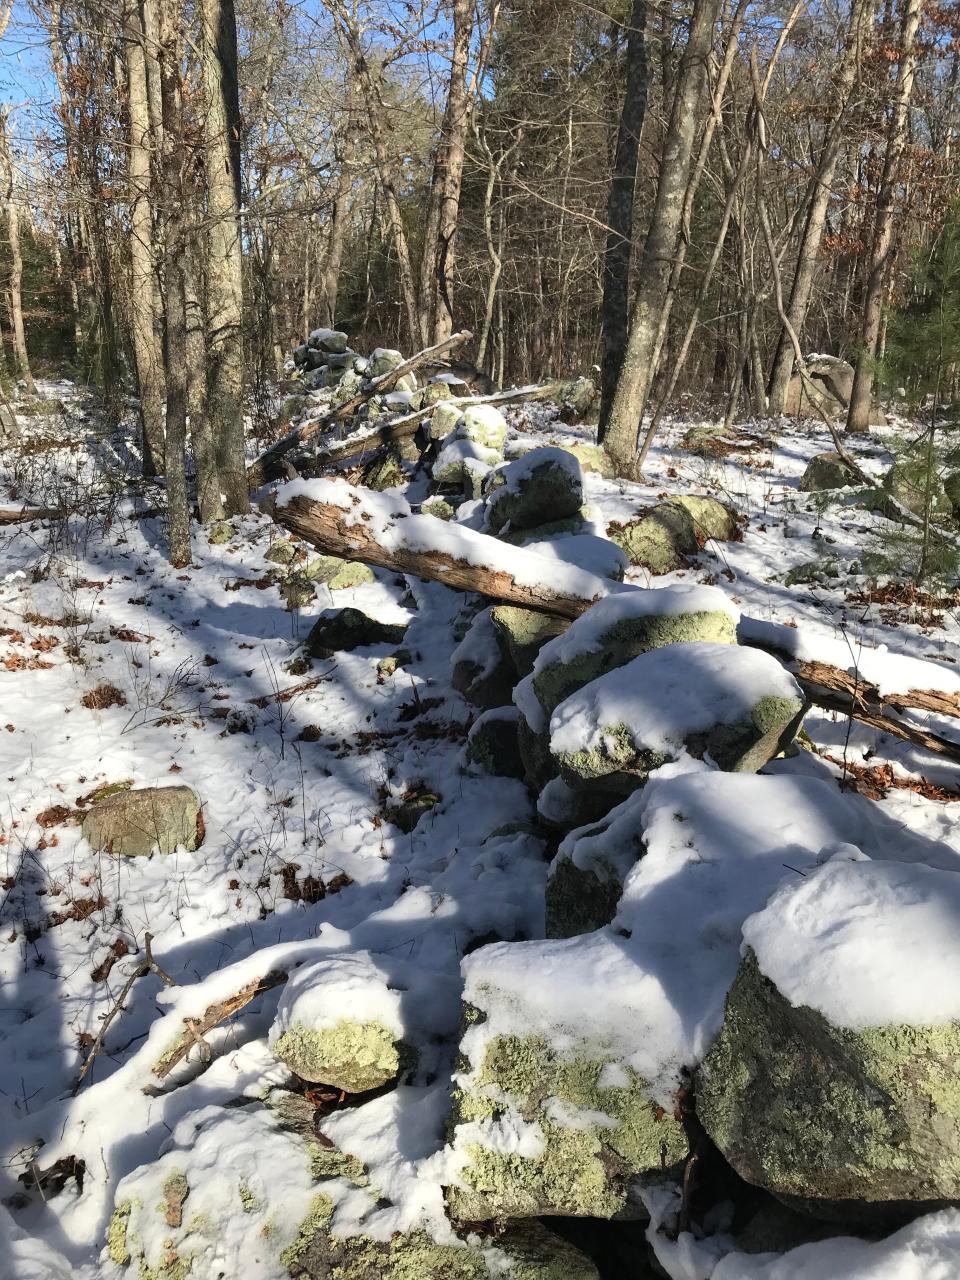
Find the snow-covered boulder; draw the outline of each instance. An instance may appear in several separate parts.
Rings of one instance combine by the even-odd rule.
[[[651,650],[583,686],[558,706],[550,719],[550,750],[564,778],[576,787],[592,785],[624,795],[641,785],[653,770],[684,755],[707,759],[728,772],[755,772],[790,742],[804,711],[803,695],[794,678],[771,655],[734,645],[689,641]]]
[[[432,477],[437,484],[449,487],[463,488],[470,497],[478,497],[483,479],[501,460],[501,456],[497,451],[458,434],[459,429],[445,438],[432,468]]]
[[[283,991],[269,1038],[274,1052],[298,1077],[313,1082],[321,1082],[350,1093],[361,1093],[379,1087],[398,1076],[404,1051],[400,993],[369,953],[352,951],[306,965],[290,976]]]
[[[465,753],[467,762],[482,771],[497,776],[523,778],[524,767],[519,748],[519,712],[514,706],[503,706],[486,711],[474,723],[467,738]]]
[[[377,348],[370,354],[365,373],[370,378],[376,378],[393,370],[403,363],[404,358],[400,352],[394,349]]]
[[[460,436],[486,448],[498,452],[501,456],[507,434],[507,425],[505,419],[498,409],[491,405],[470,405],[463,410],[457,429]]]
[[[836,451],[827,451],[816,455],[809,462],[799,482],[799,489],[803,492],[812,492],[856,486],[861,483]]]
[[[698,1116],[725,1156],[745,1179],[824,1216],[882,1221],[886,1211],[894,1221],[912,1206],[960,1199],[960,1095],[956,1076],[960,1053],[960,876],[951,871],[838,856],[817,871],[786,883],[743,927],[744,956],[728,998],[723,1029],[701,1069],[697,1093]]]
[[[341,354],[347,351],[348,341],[348,336],[345,332],[324,328],[317,328],[310,332],[307,344],[309,348],[333,354]]]
[[[560,1214],[606,1218],[641,1214],[634,1192],[638,1181],[658,1177],[680,1161],[687,1147],[680,1123],[653,1103],[642,1077],[625,1061],[623,1039],[612,1030],[613,1011],[598,1024],[595,1017],[601,976],[582,968],[575,944],[564,942],[493,944],[476,951],[463,962],[466,1028],[460,1044],[463,1068],[455,1077],[451,1165],[457,1172],[447,1194],[453,1216],[468,1221]]]
[[[612,799],[610,794],[597,789],[587,789],[571,786],[563,777],[553,776],[540,790],[537,802],[537,813],[545,824],[562,832],[566,832],[600,820],[607,813]]]
[[[702,545],[709,540],[723,541],[732,540],[738,536],[740,523],[736,511],[732,508],[714,497],[701,495],[679,495],[671,500],[671,505],[684,509],[692,518],[698,543]]]
[[[492,483],[487,500],[486,523],[489,532],[498,533],[509,525],[511,529],[531,529],[553,520],[568,518],[578,514],[583,503],[583,484],[579,461],[563,449],[545,447],[532,450],[521,458],[498,468],[491,478]]]
[[[613,540],[590,533],[571,532],[537,539],[524,539],[523,544],[526,548],[550,559],[561,561],[614,581],[623,581],[629,562],[627,555]]]
[[[82,834],[93,848],[121,856],[148,856],[155,850],[162,854],[172,854],[180,845],[192,852],[202,842],[203,832],[200,799],[188,785],[157,788],[142,788],[118,791],[95,803],[85,814],[82,821]]]
[[[398,644],[404,639],[405,627],[401,625],[385,623],[369,616],[360,610],[349,608],[329,609],[320,614],[307,638],[307,648],[312,657],[326,657],[335,652],[348,651],[362,647],[381,644]]]
[[[515,699],[535,731],[546,731],[550,715],[564,699],[590,681],[649,650],[684,641],[735,642],[738,612],[721,590],[705,586],[679,585],[658,589],[615,592],[590,607],[564,633],[540,649],[532,675],[519,686]]]
[[[477,614],[463,638],[452,654],[452,686],[475,706],[486,709],[504,706],[510,703],[516,673],[491,617],[492,610],[489,606]]]

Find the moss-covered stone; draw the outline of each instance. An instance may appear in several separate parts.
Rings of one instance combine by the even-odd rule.
[[[805,708],[801,699],[763,695],[754,705],[748,718],[736,723],[715,725],[704,731],[688,735],[671,750],[651,750],[637,744],[631,731],[625,724],[603,725],[601,741],[593,748],[553,753],[562,776],[575,787],[597,784],[617,795],[628,795],[644,783],[651,772],[685,753],[695,758],[709,757],[724,772],[755,772],[786,747],[798,729]]]
[[[487,528],[495,534],[509,525],[510,529],[534,529],[548,521],[568,519],[578,514],[583,503],[583,488],[579,465],[569,466],[562,462],[563,453],[548,448],[541,450],[533,450],[517,462],[507,464],[496,472],[497,485],[488,496],[486,514]]]
[[[528,529],[516,529],[500,530],[497,535],[499,539],[512,545],[522,546],[532,542],[540,541],[568,534],[573,535],[591,532],[586,514],[587,508],[583,507],[578,513],[561,519],[548,521]]]
[[[504,417],[493,405],[475,405],[464,408],[457,429],[459,435],[466,439],[502,455],[507,433],[507,426]]]
[[[734,620],[727,612],[718,610],[664,615],[642,615],[619,620],[599,637],[597,644],[567,661],[557,660],[544,664],[533,677],[534,692],[548,717],[564,699],[587,683],[608,671],[620,666],[642,653],[670,644],[692,641],[705,641],[717,643],[736,643],[736,630]]]
[[[564,632],[570,625],[569,620],[516,606],[498,605],[493,608],[490,617],[495,631],[513,665],[517,679],[531,674],[536,656],[547,641]]]
[[[430,420],[430,435],[435,440],[443,439],[455,430],[464,414],[460,406],[451,403],[449,397],[435,404]]]
[[[851,1221],[890,1222],[933,1205],[960,1199],[960,1026],[950,1023],[933,1027],[889,1026],[853,1030],[834,1026],[815,1009],[792,1006],[760,970],[754,955],[748,949],[729,994],[723,1028],[699,1073],[696,1110],[709,1135],[741,1176],[814,1214]]]
[[[127,1235],[132,1206],[128,1199],[118,1204],[114,1210],[109,1223],[107,1237],[107,1249],[109,1258],[118,1265],[125,1266],[130,1260],[131,1255],[127,1246]]]
[[[672,572],[688,565],[690,556],[694,555],[701,549],[694,518],[686,508],[673,503],[666,503],[656,507],[640,519],[623,526],[611,526],[607,535],[624,550],[633,565],[643,567],[655,574]]]
[[[365,464],[361,472],[360,482],[361,486],[380,492],[406,483],[406,477],[401,464],[398,449],[388,449],[383,455]]]
[[[609,456],[601,446],[584,442],[557,441],[550,442],[572,454],[578,461],[583,471],[593,472],[606,479],[612,479],[615,474],[615,468]]]
[[[265,560],[282,565],[290,565],[298,558],[298,548],[294,543],[286,539],[280,539],[271,543],[264,555]]]
[[[350,651],[356,648],[379,644],[396,644],[402,641],[406,629],[404,625],[384,623],[371,617],[359,610],[348,608],[325,611],[316,621],[307,639],[307,648],[312,657],[326,657],[337,651]]]
[[[454,1097],[454,1124],[454,1146],[468,1157],[455,1186],[448,1187],[448,1203],[453,1216],[466,1221],[556,1214],[607,1218],[636,1212],[631,1192],[634,1181],[656,1177],[679,1163],[687,1148],[681,1124],[652,1103],[645,1082],[632,1070],[586,1048],[560,1052],[542,1035],[495,1035],[487,1045],[483,1062]],[[542,1139],[540,1153],[531,1157],[483,1143],[484,1122],[495,1122],[508,1113],[539,1129]],[[605,1068],[615,1067],[615,1083],[608,1083]]]
[[[935,518],[950,518],[953,513],[952,504],[945,491],[943,483],[936,471],[929,473],[926,458],[903,458],[894,463],[883,478],[883,488],[900,504],[916,515],[923,515],[925,508],[929,481],[931,515]]]
[[[534,793],[540,793],[558,774],[558,768],[550,752],[549,735],[544,731],[535,731],[521,713],[518,722],[518,744],[524,768],[524,780]]]
[[[273,1045],[276,1054],[297,1076],[308,1081],[327,1084],[350,1093],[360,1093],[377,1088],[395,1078],[400,1070],[400,1044],[391,1031],[378,1022],[343,1019],[334,1026],[316,1029],[294,1023]]]
[[[92,847],[120,856],[147,856],[156,850],[162,854],[172,853],[181,845],[191,852],[197,848],[202,836],[200,801],[195,792],[187,786],[133,789],[119,791],[96,802],[85,814],[82,823],[82,834]]]
[[[588,868],[581,869],[570,857],[558,857],[551,871],[545,891],[546,933],[547,938],[567,938],[602,928],[613,920],[623,889],[623,884],[612,864],[596,862]]]
[[[445,521],[451,521],[456,516],[456,508],[445,498],[439,495],[434,495],[424,501],[421,505],[421,512]]]
[[[294,394],[286,397],[282,403],[279,413],[279,421],[281,425],[286,425],[298,416],[307,402],[307,396],[300,394]]]
[[[799,482],[799,489],[803,492],[812,492],[856,486],[861,483],[836,451],[827,451],[814,456],[808,464]]]
[[[697,495],[681,495],[671,500],[671,505],[684,509],[692,519],[697,540],[701,546],[708,540],[725,541],[732,540],[738,537],[740,523],[736,512],[730,507],[713,497]]]
[[[477,719],[472,727],[467,740],[465,751],[467,762],[492,775],[519,778],[524,777],[524,766],[519,747],[519,712],[513,707],[504,707],[488,711]]]
[[[233,535],[233,529],[229,521],[224,520],[222,521],[217,521],[210,525],[207,531],[208,542],[213,545],[221,545],[227,543]]]

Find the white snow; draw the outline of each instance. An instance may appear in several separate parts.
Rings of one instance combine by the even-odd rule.
[[[692,642],[669,645],[646,653],[588,683],[558,706],[550,719],[550,747],[554,755],[595,750],[612,730],[623,725],[637,748],[663,753],[676,752],[689,737],[718,726],[748,723],[755,705],[764,697],[804,700],[798,684],[773,657],[734,645]]]
[[[316,962],[305,964],[289,977],[278,1004],[276,1017],[270,1032],[271,1046],[296,1024],[316,1031],[333,1027],[344,1020],[379,1023],[399,1038],[405,1033],[401,1010],[401,993],[391,987],[388,976],[368,951],[337,953]]]
[[[844,860],[832,862],[795,884],[784,885],[761,911],[749,917],[743,929],[744,942],[755,951],[759,966],[793,1005],[814,1007],[835,1025],[856,1029],[893,1024],[931,1025],[960,1020],[960,874],[919,865]]]

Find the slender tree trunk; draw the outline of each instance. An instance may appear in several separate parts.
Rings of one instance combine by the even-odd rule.
[[[22,279],[23,271],[19,227],[19,213],[14,182],[14,173],[8,135],[8,115],[0,112],[0,197],[3,201],[10,257],[8,284],[9,317],[12,331],[15,362],[18,373],[23,380],[29,393],[35,394],[36,390],[28,358],[22,308]]]
[[[607,235],[602,274],[602,297],[601,320],[603,351],[601,371],[601,396],[598,439],[603,439],[627,343],[629,314],[629,281],[633,237],[634,203],[639,145],[645,117],[648,92],[648,74],[645,30],[648,0],[634,0],[627,33],[625,60],[626,80],[624,99],[620,115],[613,170],[607,198]]]
[[[207,414],[212,440],[213,459],[205,459],[203,474],[198,474],[198,506],[202,523],[249,511],[249,499],[245,473],[244,436],[243,264],[240,218],[239,123],[236,23],[233,0],[202,0],[199,10],[202,31],[201,52],[204,116],[204,163],[207,197]]]
[[[186,162],[182,140],[179,33],[182,17],[177,0],[161,0],[159,20],[159,58],[163,131],[162,182],[164,217],[164,268],[166,331],[166,412],[165,463],[169,537],[169,557],[172,565],[182,568],[191,561],[190,512],[186,473],[187,381],[187,325],[184,265],[187,243],[184,222],[185,185],[183,167]]]
[[[333,327],[336,323],[340,271],[348,221],[349,203],[354,178],[353,165],[356,149],[355,123],[352,110],[349,114],[341,149],[336,192],[330,218],[329,232],[322,264],[319,274],[320,304],[320,321],[324,326]]]
[[[442,341],[453,332],[453,272],[455,245],[470,107],[467,78],[470,43],[473,30],[473,5],[470,0],[451,0],[453,31],[450,75],[441,132],[434,163],[420,266],[418,309],[420,327],[430,345]]]
[[[876,214],[860,331],[860,347],[857,358],[846,428],[850,432],[868,431],[872,399],[874,365],[881,328],[883,295],[895,243],[896,193],[908,131],[908,118],[916,71],[916,37],[923,7],[923,0],[906,0],[903,13],[895,96],[888,129],[883,168],[878,193]]]
[[[128,189],[130,204],[130,306],[132,343],[139,391],[144,451],[143,455],[144,475],[156,474],[163,466],[164,444],[163,404],[164,400],[162,353],[155,303],[154,255],[155,243],[151,198],[151,157],[154,147],[149,106],[143,25],[135,1],[128,0],[125,15],[124,46],[128,91],[129,144],[128,157]]]
[[[823,145],[813,183],[812,196],[798,251],[796,266],[786,313],[794,330],[801,337],[809,306],[818,255],[823,237],[835,173],[847,130],[846,114],[854,88],[859,79],[863,47],[874,11],[874,0],[855,0],[850,22],[850,33],[841,61],[833,93],[835,106],[826,126]],[[773,417],[783,414],[794,362],[792,345],[785,330],[781,328],[771,368],[768,390],[768,411]]]
[[[680,69],[662,155],[656,200],[643,252],[626,349],[611,408],[604,445],[620,473],[629,473],[635,465],[638,434],[654,373],[653,362],[658,333],[660,312],[667,294],[682,217],[685,192],[690,169],[706,63],[711,50],[719,0],[695,0],[689,34]]]

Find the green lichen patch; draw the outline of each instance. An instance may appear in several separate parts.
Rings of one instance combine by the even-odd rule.
[[[341,1151],[337,1148],[321,1146],[319,1142],[308,1140],[307,1147],[310,1158],[310,1175],[316,1181],[335,1178],[343,1178],[358,1187],[365,1187],[370,1184],[363,1162],[356,1157]]]
[[[596,645],[567,661],[557,660],[543,665],[533,677],[534,692],[548,717],[567,696],[604,673],[625,664],[642,653],[671,644],[696,641],[733,644],[736,640],[735,622],[727,612],[718,610],[664,615],[646,615],[618,620],[599,638]]]
[[[158,1207],[167,1225],[173,1227],[182,1226],[183,1206],[189,1194],[189,1186],[185,1174],[180,1170],[174,1170],[165,1180],[163,1184],[163,1201]]]
[[[482,1064],[454,1099],[454,1123],[465,1126],[490,1121],[512,1112],[527,1125],[537,1125],[544,1141],[540,1155],[527,1156],[485,1145],[470,1127],[455,1135],[455,1145],[462,1139],[467,1162],[458,1175],[458,1185],[448,1188],[448,1201],[453,1216],[467,1221],[557,1214],[608,1218],[627,1210],[634,1180],[655,1177],[680,1162],[687,1148],[681,1124],[652,1103],[645,1081],[629,1069],[620,1067],[616,1077],[627,1082],[604,1088],[600,1079],[611,1060],[584,1047],[579,1054],[557,1051],[544,1036],[497,1035],[488,1043]]]
[[[492,609],[490,617],[494,630],[512,662],[517,678],[522,678],[531,673],[536,656],[547,641],[566,631],[570,624],[568,620],[517,606],[497,605]]]
[[[129,1262],[131,1257],[127,1244],[127,1237],[132,1206],[128,1199],[118,1204],[114,1210],[109,1223],[107,1237],[107,1247],[108,1255],[114,1263],[125,1266]]]
[[[325,1083],[350,1093],[360,1093],[377,1088],[395,1078],[401,1068],[399,1044],[391,1031],[376,1021],[362,1022],[352,1019],[342,1019],[331,1028],[314,1029],[295,1023],[275,1042],[274,1051],[296,1075],[307,1081]]]
[[[730,992],[723,1027],[698,1076],[697,1112],[708,1133],[736,1170],[749,1181],[822,1216],[833,1217],[839,1204],[850,1220],[879,1221],[886,1205],[896,1219],[906,1205],[960,1199],[960,1030],[954,1023],[929,1027],[891,1026],[857,1030],[835,1027],[815,1009],[792,1006],[760,971],[754,954],[747,951]]]
[[[668,503],[656,507],[640,519],[623,526],[611,525],[608,535],[627,555],[632,565],[644,567],[654,574],[663,574],[683,568],[689,564],[689,557],[697,553],[702,545],[697,536],[697,526],[690,512],[678,504]]]
[[[740,534],[740,521],[735,511],[717,499],[709,496],[691,495],[681,495],[671,500],[671,505],[681,508],[687,512],[692,520],[697,541],[701,546],[708,540],[726,541],[737,539]]]

